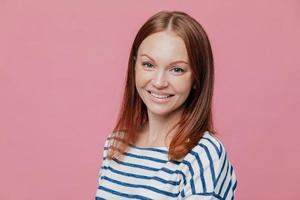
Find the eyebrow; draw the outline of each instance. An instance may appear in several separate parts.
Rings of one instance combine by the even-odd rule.
[[[181,63],[190,64],[187,62],[182,60],[178,60],[178,61],[171,62],[170,64]],[[142,54],[139,56],[145,56],[152,60],[154,63],[155,61],[153,58],[146,54]]]

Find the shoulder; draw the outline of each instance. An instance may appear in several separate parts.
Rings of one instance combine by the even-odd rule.
[[[223,196],[227,196],[226,191],[233,193],[235,189],[236,185],[236,179],[233,167],[230,162],[225,148],[221,141],[215,136],[207,131],[206,131],[203,136],[199,141],[197,145],[186,155],[182,161],[182,166],[181,170],[183,171],[186,180],[182,190],[185,195],[203,194],[207,195],[209,194],[213,194],[219,197]]]
[[[106,148],[110,147],[113,143],[115,141],[113,140],[118,140],[124,136],[124,132],[120,132],[116,131],[117,132],[112,132],[107,135],[105,139],[104,146]]]
[[[199,141],[197,146],[193,150],[200,154],[203,154],[205,151],[205,154],[210,154],[210,156],[214,159],[219,159],[222,155],[222,154],[226,153],[226,151],[225,147],[221,141],[214,135],[211,133],[207,131],[206,131],[203,136]],[[203,151],[204,149],[204,152]]]
[[[201,173],[204,173],[205,168],[211,168],[209,172],[213,173],[218,171],[223,160],[228,158],[226,158],[226,151],[224,146],[220,140],[210,132],[206,131],[203,136],[198,142],[198,144],[189,151],[187,155],[183,158],[182,162],[184,165],[185,170],[188,175],[193,175],[193,171]]]
[[[120,144],[121,141],[122,143],[122,139],[125,133],[123,132],[112,132],[108,134],[105,138],[103,150],[103,158],[105,158],[106,160],[106,158],[109,154],[109,152],[113,149],[118,149],[118,148]]]
[[[207,163],[215,161],[213,160],[217,160],[221,159],[222,155],[226,154],[226,151],[224,146],[220,140],[210,132],[206,131],[203,136],[199,141],[197,145],[192,149],[189,152],[185,157],[184,160],[189,162],[193,162],[195,159],[200,158]]]

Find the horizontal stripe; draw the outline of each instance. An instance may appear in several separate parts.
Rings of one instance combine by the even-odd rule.
[[[197,193],[192,195],[195,196],[212,196],[216,198],[222,200],[220,199],[224,200],[222,197],[213,192],[209,192],[207,193]]]
[[[186,180],[185,176],[183,172],[179,170],[176,170],[174,171],[164,167],[160,169],[141,165],[129,163],[128,162],[120,161],[115,158],[113,158],[113,161],[117,162],[119,164],[130,167],[134,168],[138,168],[142,169],[156,172],[160,170],[167,173],[171,175],[174,174],[180,174],[182,176],[184,184],[186,185]],[[134,169],[128,169],[128,171],[132,171]]]
[[[168,149],[163,147],[139,147],[132,145],[124,152],[124,159],[119,161],[116,157],[111,160],[107,159],[108,145],[108,139],[105,143],[103,158],[101,169],[104,173],[99,173],[99,185],[96,194],[96,200],[107,199],[113,200],[114,199],[160,199],[181,200],[187,197],[222,199],[233,199],[237,184],[235,172],[233,167],[229,160],[225,147],[218,139],[208,132],[205,132],[202,138],[194,148],[189,151],[187,155],[179,161],[168,160]]]
[[[149,160],[161,163],[167,163],[168,161],[156,158],[148,157],[149,156],[138,155],[130,153],[125,153],[127,152],[123,153],[127,156],[128,156],[141,159],[145,160]]]
[[[134,168],[138,168],[147,170],[152,171],[157,171],[160,169],[156,168],[150,167],[137,164],[135,164],[127,162],[121,161],[115,158],[112,158],[112,160],[119,164],[130,167]]]
[[[147,185],[143,185],[128,183],[116,180],[113,179],[105,176],[104,176],[100,178],[114,183],[119,185],[135,188],[142,188],[150,190],[155,192],[158,193],[171,197],[177,197],[178,195],[178,193],[173,193],[166,191],[153,187]]]
[[[138,175],[136,174],[120,171],[115,169],[111,167],[104,166],[103,169],[108,170],[117,174],[119,174],[125,176],[137,178],[142,179],[151,180],[155,180],[165,184],[175,185],[173,186],[179,185],[180,181],[174,181],[166,180],[156,176],[151,177],[151,176]]]

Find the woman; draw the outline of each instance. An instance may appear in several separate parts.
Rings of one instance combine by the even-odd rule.
[[[140,29],[135,38],[130,53],[124,97],[118,121],[113,131],[105,142],[102,167],[99,174],[99,186],[96,193],[96,200],[103,199],[203,199],[233,199],[237,183],[235,173],[223,145],[214,135],[212,116],[212,104],[214,73],[213,58],[210,44],[207,36],[201,25],[194,19],[185,13],[176,11],[171,12],[161,11],[150,18]]]

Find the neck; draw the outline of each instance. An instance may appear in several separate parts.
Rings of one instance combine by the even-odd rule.
[[[164,116],[154,114],[148,110],[148,118],[149,120],[145,128],[146,133],[145,138],[148,144],[153,144],[158,143],[163,146],[169,146],[169,144],[172,138],[172,133],[173,131],[169,134],[167,138],[166,137],[168,133],[175,124],[180,120],[182,113],[183,109],[180,109],[168,115]]]

